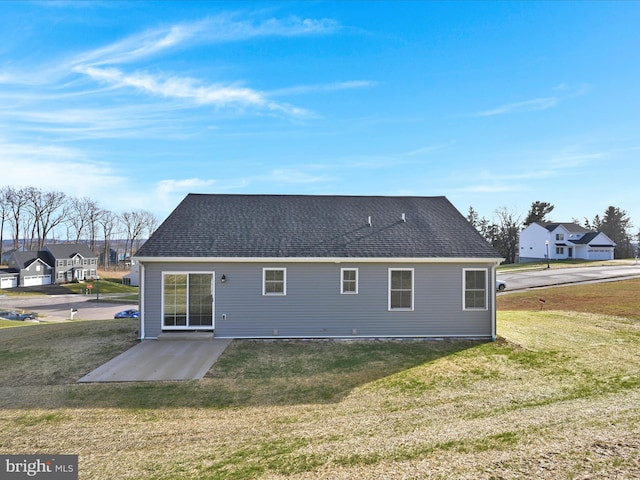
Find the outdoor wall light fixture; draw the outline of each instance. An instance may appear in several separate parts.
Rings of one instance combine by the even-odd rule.
[[[223,274],[221,277],[221,283],[225,283],[226,281],[226,276]]]

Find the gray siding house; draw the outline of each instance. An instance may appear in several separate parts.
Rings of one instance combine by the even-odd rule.
[[[88,246],[81,244],[46,244],[44,248],[45,255],[48,256],[55,269],[53,283],[65,283],[75,281],[82,281],[86,279],[93,279],[97,277],[98,261],[98,257]]]
[[[8,265],[10,271],[15,272],[17,281],[11,286],[16,287],[47,285],[52,283],[53,268],[46,259],[43,258],[39,251],[14,251],[9,258]]]
[[[14,286],[31,286],[46,285],[54,283],[66,283],[74,281],[82,281],[86,279],[97,278],[98,258],[87,245],[75,244],[52,244],[44,246],[44,250],[34,251],[15,251],[10,255],[8,263],[8,270],[17,275],[18,280]]]
[[[445,197],[306,196],[302,195],[212,195],[190,194],[185,198],[136,254],[140,267],[140,339],[154,339],[169,331],[208,331],[221,338],[336,338],[467,337],[492,339],[496,338],[495,269],[502,259]]]

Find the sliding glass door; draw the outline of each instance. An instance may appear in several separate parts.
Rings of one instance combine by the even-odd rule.
[[[163,329],[213,329],[213,312],[214,308],[213,291],[213,282],[214,276],[213,272],[207,273],[164,273],[163,278]]]

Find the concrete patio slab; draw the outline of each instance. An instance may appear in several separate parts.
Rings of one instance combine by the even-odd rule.
[[[146,340],[136,345],[78,380],[78,383],[103,382],[159,381],[164,380],[189,380],[202,378],[232,341],[231,339],[214,339],[209,341],[195,340],[168,340],[164,341]]]

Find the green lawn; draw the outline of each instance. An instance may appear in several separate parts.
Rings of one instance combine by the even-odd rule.
[[[332,342],[328,341],[234,341],[202,381],[106,384],[75,384],[77,379],[135,342],[136,323],[126,319],[0,329],[0,451],[7,453],[79,453],[81,478],[102,479],[285,479],[424,479],[476,478],[489,479],[533,478],[552,479],[603,478],[640,478],[640,322],[635,318],[583,312],[526,310],[499,312],[499,341],[491,343],[459,341]]]

